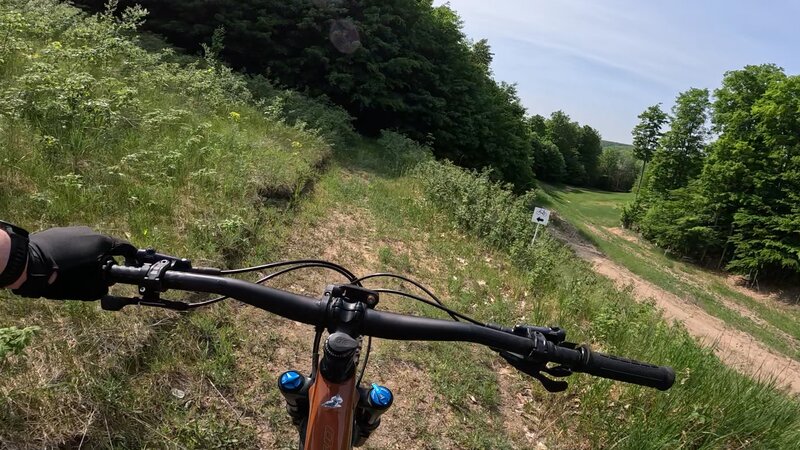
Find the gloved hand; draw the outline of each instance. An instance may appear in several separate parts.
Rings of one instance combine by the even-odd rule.
[[[53,228],[29,235],[29,247],[27,281],[19,288],[12,291],[16,294],[27,297],[42,297],[58,300],[98,300],[108,293],[108,284],[102,272],[102,265],[113,256],[135,256],[136,248],[126,241],[97,233],[86,227],[67,227],[65,228]],[[49,283],[55,272],[55,281]]]

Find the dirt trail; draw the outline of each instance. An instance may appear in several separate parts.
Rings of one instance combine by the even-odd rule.
[[[726,364],[740,372],[758,379],[775,379],[779,385],[784,387],[794,394],[800,393],[800,363],[788,357],[776,354],[752,336],[729,326],[723,321],[706,312],[696,305],[665,290],[641,278],[622,266],[609,259],[574,231],[565,229],[569,225],[560,227],[552,227],[555,236],[569,245],[579,257],[591,263],[596,271],[610,279],[620,286],[632,286],[635,299],[653,299],[668,320],[680,321],[690,333],[704,345],[711,346],[715,354]]]

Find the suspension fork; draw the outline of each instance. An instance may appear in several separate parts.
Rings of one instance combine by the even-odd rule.
[[[338,384],[321,379],[318,384],[310,378],[304,377],[296,371],[287,371],[279,379],[279,387],[286,400],[288,412],[299,434],[300,449],[321,447],[305,446],[306,438],[316,432],[308,430],[309,419],[315,416],[314,427],[318,423],[329,423],[328,418],[318,412],[309,410],[310,404],[323,404],[338,395],[344,399],[343,393],[350,385],[351,380]],[[351,422],[352,435],[350,441],[354,447],[361,447],[381,423],[381,415],[386,412],[393,402],[393,395],[388,388],[373,383],[370,387],[358,386],[356,390],[357,399],[355,404],[348,409],[341,409],[340,414],[352,410],[355,415],[339,417],[345,423]],[[345,429],[337,425],[333,434],[328,430],[329,441],[346,442]],[[326,432],[323,425],[322,439],[324,444]],[[337,448],[323,445],[321,448]],[[341,408],[346,408],[343,401]],[[319,403],[326,398],[325,402]]]
[[[324,298],[328,299],[329,312],[337,324],[330,327],[331,333],[325,341],[323,355],[320,360],[316,358],[319,332],[315,341],[314,369],[311,378],[306,378],[294,371],[285,372],[279,379],[279,387],[287,402],[287,410],[299,432],[301,449],[328,449],[343,450],[362,445],[380,423],[380,415],[392,404],[392,394],[387,388],[373,384],[372,389],[359,388],[356,381],[356,369],[362,342],[356,331],[366,309],[377,304],[377,293],[353,285],[327,287]]]

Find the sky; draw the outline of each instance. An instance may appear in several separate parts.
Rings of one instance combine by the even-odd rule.
[[[748,64],[774,63],[784,68],[788,74],[800,74],[800,1],[791,0],[498,0],[449,0],[450,6],[458,12],[464,22],[464,31],[471,40],[487,38],[494,54],[492,68],[496,79],[517,84],[519,94],[529,113],[546,115],[560,109],[582,124],[587,124],[599,130],[605,140],[630,143],[632,129],[638,121],[637,116],[648,106],[660,102],[667,111],[678,93],[692,87],[716,89],[726,71],[739,69]],[[445,1],[434,0],[436,6]]]

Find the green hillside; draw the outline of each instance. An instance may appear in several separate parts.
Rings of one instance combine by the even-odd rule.
[[[137,45],[136,25],[143,19],[140,10],[89,17],[63,2],[3,0],[0,5],[0,215],[33,231],[55,225],[82,224],[209,265],[236,267],[280,259],[325,258],[342,264],[359,274],[389,270],[412,276],[439,293],[446,304],[484,322],[562,325],[573,339],[603,351],[674,366],[679,380],[668,393],[574,374],[567,393],[549,394],[536,381],[513,370],[489,349],[457,343],[377,342],[364,381],[382,383],[394,390],[397,401],[365,448],[434,448],[457,449],[571,448],[662,449],[794,448],[800,437],[800,405],[784,391],[738,374],[693,340],[678,324],[666,323],[656,308],[617,288],[545,231],[531,244],[530,210],[543,196],[532,191],[519,196],[484,172],[476,173],[433,159],[431,150],[398,133],[384,130],[372,139],[355,135],[349,115],[325,101],[275,87],[265,78],[246,78],[218,63],[211,48],[206,59],[176,58],[172,51],[148,52]],[[135,307],[116,313],[102,311],[96,303],[23,299],[2,290],[0,304],[0,448],[230,448],[295,448],[296,437],[274,379],[286,369],[309,370],[313,330],[232,301],[185,313]],[[274,286],[317,297],[327,283],[340,281],[326,272],[311,271],[277,279]],[[442,317],[439,311],[387,295],[381,298],[381,309]]]
[[[603,148],[612,147],[616,147],[628,149],[632,149],[633,145],[627,144],[611,141],[603,140],[601,141],[601,145]]]

